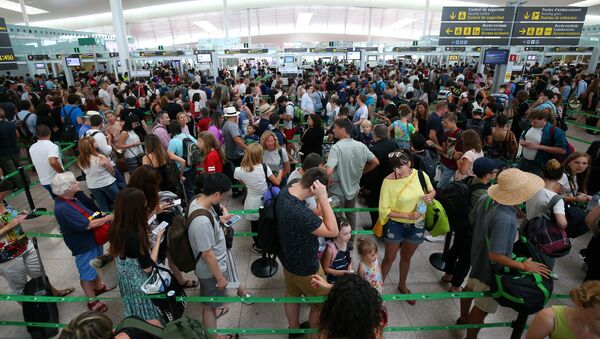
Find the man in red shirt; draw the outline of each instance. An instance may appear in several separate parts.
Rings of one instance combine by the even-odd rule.
[[[441,176],[439,181],[436,188],[440,189],[453,180],[454,175],[458,167],[457,160],[461,158],[463,154],[462,151],[462,145],[460,140],[460,136],[463,131],[457,127],[457,117],[455,113],[449,112],[444,115],[442,123],[445,130],[444,135],[444,140],[442,144],[438,145],[428,141],[428,144],[436,148],[440,154]]]

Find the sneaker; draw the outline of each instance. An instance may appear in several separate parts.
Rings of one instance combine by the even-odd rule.
[[[257,244],[253,244],[252,247],[252,251],[259,255],[262,255],[262,250]]]
[[[425,240],[429,242],[443,242],[445,241],[445,237],[444,235],[436,236],[436,237],[429,235],[425,235]]]

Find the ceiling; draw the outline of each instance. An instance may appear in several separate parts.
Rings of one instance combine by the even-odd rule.
[[[247,40],[249,25],[253,44],[274,44],[280,46],[284,43],[322,41],[366,41],[369,27],[367,3],[371,8],[371,34],[373,41],[398,41],[415,40],[424,35],[437,35],[439,31],[441,11],[442,6],[479,6],[483,5],[506,6],[506,0],[459,1],[443,0],[430,0],[428,22],[424,24],[426,0],[368,0],[304,0],[300,6],[289,0],[226,0],[228,12],[227,20],[229,37]],[[154,48],[158,45],[194,45],[199,41],[225,38],[223,0],[182,1],[148,0],[122,0],[127,34],[135,37],[139,48]],[[42,9],[49,12],[28,16],[31,26],[91,31],[101,33],[114,34],[112,18],[109,0],[25,0],[26,5]],[[529,0],[525,6],[566,6],[578,0]],[[21,13],[0,9],[2,15],[10,25],[24,23]],[[587,24],[600,24],[600,5],[594,5],[588,8]],[[297,28],[298,13],[313,13],[309,24]],[[216,27],[216,31],[209,32],[193,23],[206,20]]]

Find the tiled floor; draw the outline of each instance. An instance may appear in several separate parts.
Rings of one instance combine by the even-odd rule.
[[[452,325],[459,315],[459,300],[441,300],[439,301],[420,301],[413,307],[404,302],[387,302],[390,326]],[[270,304],[256,304],[248,306],[237,303],[230,305],[230,312],[218,321],[219,328],[288,328],[282,305]],[[83,296],[73,258],[61,239],[51,238],[39,238],[41,255],[51,282],[60,289],[70,286],[77,288],[73,296]],[[252,239],[237,237],[234,243],[234,253],[238,266],[239,276],[251,292],[258,296],[284,296],[284,284],[281,269],[273,278],[263,279],[254,277],[249,270],[251,262],[258,257],[250,249]],[[448,287],[439,283],[442,274],[431,266],[428,261],[429,254],[441,251],[443,244],[424,242],[419,248],[412,261],[411,270],[408,277],[408,286],[414,293],[441,292]],[[554,293],[566,293],[581,282],[584,276],[578,251],[588,243],[589,235],[574,240],[572,253],[567,257],[558,259],[555,270],[560,278],[555,284]],[[437,331],[433,332],[402,332],[386,333],[386,338],[464,338],[464,331]],[[22,225],[26,231],[53,233],[59,233],[54,217],[43,216],[26,222]],[[60,322],[66,323],[86,309],[85,302],[59,304]],[[14,302],[0,302],[0,320],[22,321],[21,306]],[[52,209],[53,203],[46,191],[39,186],[31,191],[37,206]],[[0,338],[28,338],[25,327],[0,327]],[[515,320],[516,314],[509,309],[501,308],[497,313],[488,317],[487,322],[503,322]],[[480,338],[509,338],[511,328],[482,329]],[[117,301],[108,301],[108,315],[115,321],[122,319],[122,304]],[[386,293],[393,293],[398,280],[398,258],[386,282]],[[201,317],[200,304],[190,303],[185,314],[198,319]],[[19,209],[28,207],[23,194],[10,202]],[[229,210],[243,209],[241,199],[228,201],[227,206]],[[249,223],[244,221],[235,225],[238,231],[250,231]],[[366,225],[369,219],[365,212],[358,215],[359,226]],[[10,293],[5,280],[0,278],[0,293]],[[302,320],[307,319],[307,309],[303,306],[301,314]],[[254,338],[284,338],[284,336],[268,336],[262,335]],[[119,293],[116,289],[106,295],[118,297]],[[198,290],[188,290],[188,295],[198,295]],[[575,143],[577,149],[585,150],[583,145]],[[552,302],[568,303],[568,300],[553,300]],[[383,255],[383,248],[380,242],[380,260]],[[358,257],[353,252],[355,263]]]

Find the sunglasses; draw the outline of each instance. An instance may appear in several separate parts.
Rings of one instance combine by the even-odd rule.
[[[388,157],[391,158],[398,158],[399,161],[404,164],[406,164],[411,161],[410,160],[409,156],[403,151],[396,151],[388,154]]]

